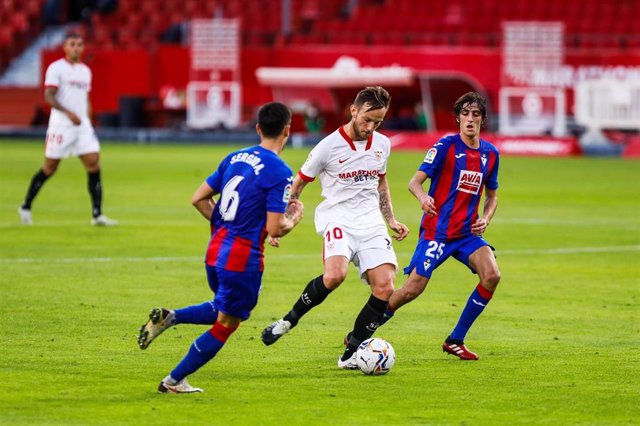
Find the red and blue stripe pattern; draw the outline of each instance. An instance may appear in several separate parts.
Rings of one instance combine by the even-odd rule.
[[[490,189],[498,189],[497,176],[498,172],[499,156],[498,150],[490,143],[481,139],[479,149],[469,148],[461,139],[459,135],[442,138],[432,149],[435,153],[427,156],[419,169],[428,175],[431,180],[429,195],[434,198],[437,214],[436,216],[423,215],[421,226],[421,234],[423,239],[444,241],[455,239],[471,235],[471,224],[477,220],[479,203],[485,186]]]

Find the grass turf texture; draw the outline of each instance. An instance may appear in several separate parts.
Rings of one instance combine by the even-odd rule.
[[[369,294],[352,266],[347,280],[322,306],[311,311],[291,333],[269,348],[260,343],[260,330],[289,309],[308,280],[321,273],[321,240],[313,231],[313,211],[320,199],[318,182],[305,188],[306,215],[301,225],[282,241],[281,249],[267,249],[263,291],[258,306],[215,359],[191,377],[189,382],[206,390],[198,395],[158,395],[154,389],[206,327],[183,325],[168,330],[145,351],[137,349],[136,332],[153,306],[180,307],[210,299],[201,258],[208,238],[208,225],[189,204],[192,193],[231,147],[191,146],[143,146],[104,144],[102,159],[106,214],[120,220],[120,226],[110,229],[91,228],[86,176],[77,159],[64,160],[56,176],[47,183],[33,205],[34,227],[20,227],[16,210],[32,176],[41,164],[42,146],[38,143],[1,141],[0,146],[0,319],[0,372],[5,387],[0,396],[0,424],[508,424],[635,424],[639,414],[639,302],[640,188],[637,162],[603,158],[501,158],[499,209],[485,236],[497,249],[502,278],[496,296],[467,336],[467,345],[481,356],[479,362],[462,362],[439,349],[478,280],[453,259],[438,270],[424,295],[405,307],[375,335],[390,340],[398,355],[395,367],[387,376],[371,377],[335,367],[344,336]],[[416,241],[420,211],[405,186],[425,153],[393,152],[388,173],[397,217],[411,228],[410,238],[395,245],[401,266],[407,264]],[[287,149],[283,156],[295,170],[303,163],[307,151]]]

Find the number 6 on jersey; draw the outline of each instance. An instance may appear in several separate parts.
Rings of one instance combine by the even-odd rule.
[[[224,221],[233,221],[236,216],[240,198],[238,191],[236,189],[244,178],[243,176],[237,175],[229,180],[222,191],[219,203],[220,203],[220,210],[221,216]]]

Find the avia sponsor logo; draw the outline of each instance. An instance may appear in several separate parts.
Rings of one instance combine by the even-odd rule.
[[[354,171],[348,172],[338,174],[338,177],[343,180],[353,179],[354,182],[365,181],[375,179],[377,179],[379,173],[378,170],[358,170]]]
[[[460,191],[476,195],[479,191],[482,181],[483,174],[475,171],[461,170],[461,171],[457,187],[456,189]]]

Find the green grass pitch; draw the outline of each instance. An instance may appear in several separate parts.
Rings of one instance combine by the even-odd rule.
[[[308,186],[303,197],[307,212],[300,226],[282,241],[281,249],[267,248],[263,291],[257,308],[213,361],[189,378],[206,392],[196,395],[157,395],[156,384],[175,366],[204,327],[181,325],[167,331],[144,352],[136,346],[136,332],[153,306],[180,307],[210,299],[202,262],[209,227],[190,204],[191,194],[232,147],[103,144],[104,212],[120,221],[120,226],[110,229],[91,228],[85,173],[77,159],[67,159],[33,203],[34,226],[20,227],[16,210],[33,174],[41,165],[43,149],[40,143],[0,140],[0,373],[4,387],[0,395],[0,424],[89,424],[368,425],[469,424],[637,424],[640,413],[640,282],[640,163],[611,158],[501,158],[499,208],[485,236],[496,247],[502,278],[496,296],[467,336],[467,345],[481,356],[479,362],[463,362],[441,352],[442,341],[452,329],[477,278],[453,259],[436,272],[425,294],[402,309],[376,335],[390,341],[397,353],[396,365],[388,375],[374,378],[335,367],[345,334],[369,294],[352,267],[347,281],[320,306],[309,313],[293,331],[270,348],[260,343],[260,330],[289,309],[308,280],[321,273],[321,239],[313,231],[313,211],[320,199],[318,182]],[[424,156],[422,152],[393,152],[388,171],[396,216],[411,228],[411,236],[395,246],[401,266],[409,260],[416,241],[420,211],[405,187]],[[307,151],[288,149],[282,155],[295,171],[304,161]]]

